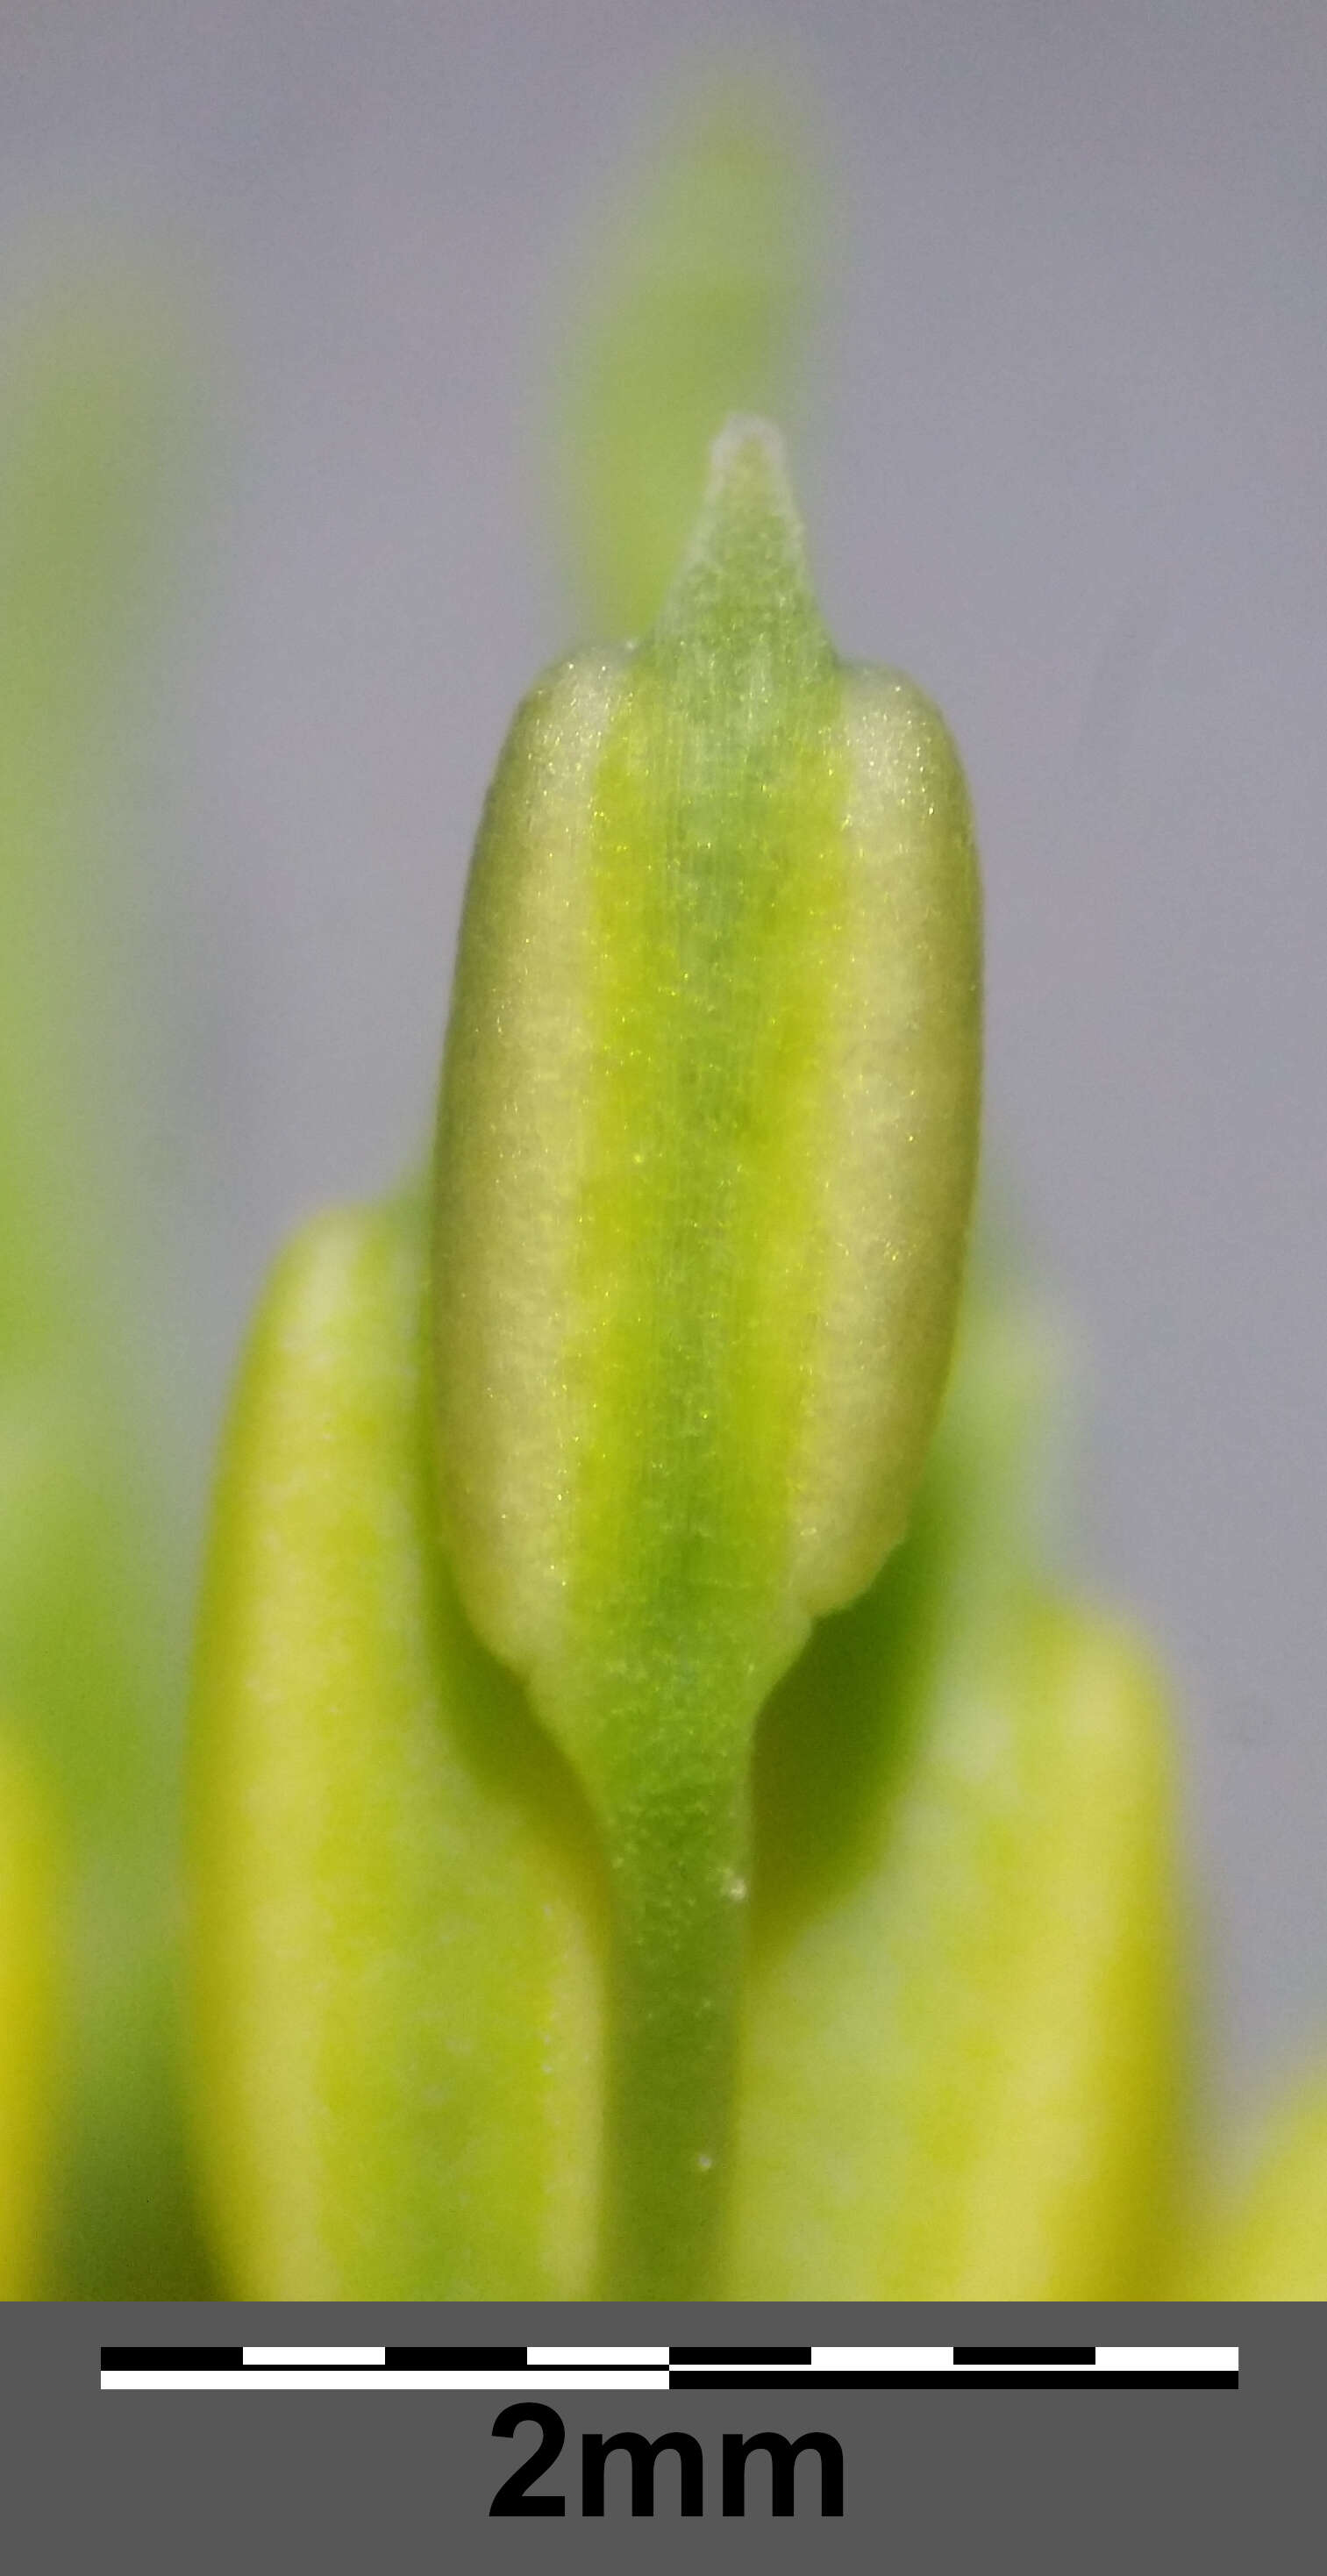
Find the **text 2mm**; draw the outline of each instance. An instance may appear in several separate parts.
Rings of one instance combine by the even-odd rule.
[[[753,2492],[767,2496],[772,2515],[787,2518],[811,2498],[823,2519],[843,2516],[843,2457],[840,2443],[828,2433],[813,2430],[795,2438],[768,2429],[748,2436],[726,2432],[721,2438],[721,2511],[724,2517],[743,2518],[747,2509],[748,2472],[753,2462],[768,2462],[768,2475]],[[629,2468],[630,2515],[634,2518],[653,2518],[659,2460],[676,2460],[676,2476],[670,2482],[682,2517],[700,2517],[706,2510],[705,2456],[700,2439],[690,2432],[667,2431],[652,2441],[638,2431],[625,2430],[609,2436],[586,2432],[581,2439],[580,2512],[585,2519],[605,2516],[608,2460],[616,2453]],[[566,2435],[562,2417],[549,2405],[523,2400],[503,2408],[491,2427],[494,2436],[510,2440],[525,2423],[536,2428],[540,2437],[532,2453],[502,2482],[490,2506],[491,2517],[563,2517],[568,2509],[565,2495],[539,2485],[563,2453]],[[620,2465],[614,2479],[614,2494],[622,2495],[624,2470]]]

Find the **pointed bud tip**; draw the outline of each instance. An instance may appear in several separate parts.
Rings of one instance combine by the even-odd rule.
[[[736,413],[729,416],[713,441],[710,452],[709,491],[710,495],[740,479],[759,482],[772,500],[778,500],[790,512],[793,506],[789,487],[785,443],[777,427],[757,414]]]
[[[803,529],[789,478],[784,442],[778,430],[758,415],[731,415],[712,444],[704,496],[693,531],[659,621],[662,630],[691,624],[702,601],[713,607],[743,599],[750,608],[799,598],[811,605]]]
[[[716,535],[718,527],[739,517],[776,523],[800,558],[803,543],[801,523],[792,491],[783,436],[771,423],[756,415],[734,414],[725,423],[711,446],[706,487],[697,534],[697,548]]]

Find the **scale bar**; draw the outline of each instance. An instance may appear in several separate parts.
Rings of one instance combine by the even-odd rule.
[[[914,2347],[754,2345],[532,2346],[491,2343],[370,2346],[109,2345],[101,2347],[102,2390],[473,2392],[862,2390],[1193,2388],[1238,2388],[1238,2347],[1115,2347],[1047,2344]]]

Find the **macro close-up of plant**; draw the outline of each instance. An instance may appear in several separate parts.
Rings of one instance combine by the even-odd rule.
[[[150,565],[170,547],[188,366],[133,297],[52,296],[18,334],[0,431],[0,2142],[0,2294],[10,2299],[501,2300],[1315,2299],[1327,2295],[1327,2095],[1307,2078],[1229,2179],[1207,2090],[1181,1750],[1164,1656],[1064,1569],[1045,1532],[1064,1398],[1059,1315],[982,1159],[983,828],[944,717],[890,656],[887,607],[867,661],[841,655],[822,618],[797,439],[817,226],[785,117],[741,82],[706,92],[594,261],[564,326],[544,477],[569,579],[560,658],[509,673],[513,714],[475,836],[437,1088],[382,1195],[309,1215],[277,1258],[246,1331],[220,1443],[187,1683],[164,1472],[157,1476],[137,1331],[131,1176],[119,1162],[117,1029],[133,1020],[132,901],[104,855],[128,716],[119,682],[155,613]]]

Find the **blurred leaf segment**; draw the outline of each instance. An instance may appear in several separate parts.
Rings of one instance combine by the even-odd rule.
[[[759,1684],[754,1749],[742,1757],[742,1845],[715,1849],[742,1923],[724,2028],[723,2194],[650,2181],[649,2086],[704,2089],[705,2049],[645,1957],[626,1978],[648,2046],[623,2058],[622,1922],[647,1832],[619,1785],[631,1760],[581,1681],[543,1687],[522,1642],[529,1602],[493,1611],[493,1499],[439,1537],[438,1272],[459,1261],[448,1331],[463,1338],[502,1211],[479,1192],[477,1238],[434,1243],[431,1194],[415,1186],[379,1207],[324,1216],[285,1253],[253,1330],[223,1460],[198,1661],[191,1790],[193,2151],[223,2294],[263,2298],[660,2297],[1317,2297],[1327,2261],[1321,2102],[1287,2119],[1233,2211],[1192,2220],[1185,1925],[1166,1696],[1144,1650],[1115,1622],[1064,1598],[1043,1569],[1043,1462],[1056,1409],[1057,1340],[1019,1268],[984,1240],[972,1260],[948,1391],[902,1543]],[[126,999],[106,992],[97,940],[100,783],[115,759],[116,674],[152,517],[161,387],[139,340],[84,318],[44,342],[10,411],[0,512],[0,1135],[0,2294],[169,2297],[205,2294],[179,2113],[178,1708],[169,1601],[122,1350],[116,1171],[89,1119],[89,1038]],[[817,222],[782,123],[731,91],[711,101],[618,227],[564,382],[563,505],[584,609],[607,638],[649,630],[698,509],[707,443],[726,414],[791,409]],[[620,1338],[616,1395],[570,1380],[572,1448],[642,1371],[634,1421],[687,1419],[685,1385],[651,1416],[650,1348]],[[705,1908],[683,1899],[702,1766],[674,1769],[665,1854],[682,1899],[640,1917],[665,1943]],[[590,1560],[607,1598],[631,1602],[632,1523],[615,1500]],[[680,1936],[675,1968],[706,2007],[704,1956]],[[473,1124],[484,1095],[455,1080],[456,1116]],[[538,1459],[516,1521],[546,1503]],[[549,1169],[591,1149],[569,1128]]]
[[[109,812],[123,768],[120,734],[148,607],[176,408],[159,333],[142,307],[116,289],[62,300],[17,351],[0,430],[0,1167],[0,1704],[6,1745],[0,1783],[3,1939],[31,1952],[30,1971],[6,1958],[4,2017],[0,2246],[27,2246],[17,2277],[65,2296],[187,2296],[204,2283],[185,2167],[179,2045],[179,1879],[180,1621],[165,1570],[163,1502],[133,1324],[134,1263],[125,1223],[140,1184],[123,1084],[122,1019],[147,1005],[113,981],[117,920],[127,888]],[[35,2204],[32,2137],[40,2130],[42,2195]]]

